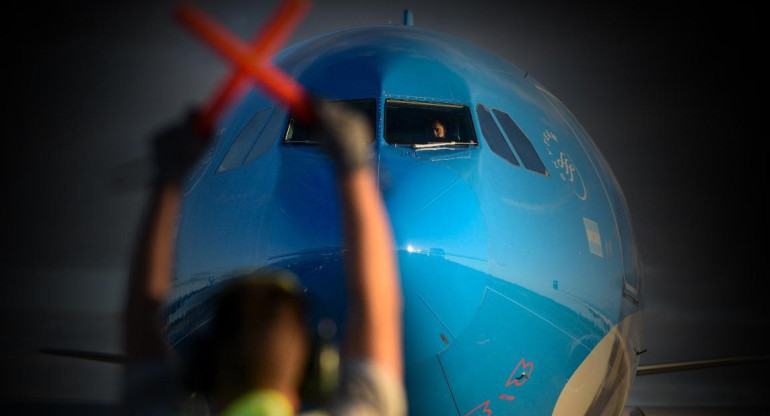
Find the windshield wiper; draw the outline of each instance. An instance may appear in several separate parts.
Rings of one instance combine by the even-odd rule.
[[[438,147],[446,146],[467,145],[474,145],[477,143],[471,142],[460,142],[453,141],[449,142],[434,142],[422,144],[414,144],[411,146],[415,149],[433,148]]]

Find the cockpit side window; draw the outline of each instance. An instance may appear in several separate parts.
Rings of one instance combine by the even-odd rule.
[[[520,165],[517,159],[510,148],[488,109],[482,104],[478,104],[476,108],[477,113],[481,130],[491,150],[498,155],[512,164],[518,166]]]
[[[260,156],[266,153],[276,141],[278,136],[283,136],[286,130],[287,122],[286,110],[276,109],[260,135],[257,141],[252,147],[247,156],[244,164],[248,164],[255,160]]]
[[[478,143],[473,126],[470,111],[467,106],[438,103],[433,103],[387,99],[385,106],[385,141],[390,144],[397,145],[429,146],[434,145],[474,145]]]
[[[252,118],[233,141],[217,170],[218,173],[233,169],[241,165],[247,153],[265,125],[269,117],[273,111],[273,107],[270,107],[258,110]]]
[[[291,118],[284,140],[285,144],[317,144],[318,142],[307,128],[293,118]],[[341,101],[362,112],[370,122],[372,133],[376,132],[376,99],[370,99],[342,100]]]
[[[532,144],[523,132],[508,114],[497,109],[493,109],[494,114],[517,154],[520,158],[526,169],[547,175],[547,170],[537,153]]]

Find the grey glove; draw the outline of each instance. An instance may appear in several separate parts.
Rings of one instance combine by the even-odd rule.
[[[316,124],[313,129],[318,141],[334,161],[339,173],[344,174],[369,164],[371,157],[371,148],[370,144],[373,140],[373,133],[367,120],[361,112],[343,103],[319,100],[314,102],[314,109],[316,113]]]

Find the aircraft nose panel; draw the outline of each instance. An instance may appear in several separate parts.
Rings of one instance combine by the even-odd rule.
[[[521,287],[503,282],[484,271],[486,263],[482,261],[459,263],[447,257],[426,252],[418,253],[401,250],[398,254],[404,298],[404,332],[407,388],[409,396],[425,398],[419,402],[409,402],[410,414],[440,415],[457,413],[461,415],[516,414],[551,414],[561,392],[575,370],[589,353],[589,349],[561,328],[581,322],[581,318],[557,303]],[[561,321],[551,321],[546,316],[561,317]]]
[[[406,332],[407,342],[406,360],[408,365],[433,357],[455,339],[467,326],[482,297],[488,274],[486,224],[476,196],[476,190],[471,186],[475,163],[469,150],[438,152],[416,152],[410,148],[383,146],[380,152],[380,184],[394,232],[405,299]]]
[[[479,181],[475,180],[477,161],[475,150],[450,150],[443,153],[432,151],[417,151],[403,147],[382,146],[380,151],[379,172],[381,189],[390,216],[397,248],[402,250],[486,261],[488,254],[487,230],[483,210],[479,203],[478,190],[474,187]]]
[[[438,354],[448,348],[471,322],[481,302],[488,278],[486,273],[477,269],[456,263],[436,254],[399,251],[398,258],[401,273],[404,305],[404,337],[407,386],[409,397],[431,398],[427,400],[409,402],[410,414],[421,415],[441,415],[454,414],[456,410],[447,381],[442,370]]]
[[[551,413],[562,389],[572,373],[589,351],[571,336],[522,305],[494,290],[487,288],[477,314],[469,325],[468,330],[438,356],[459,413],[463,415],[508,414],[546,415]]]
[[[406,350],[405,357],[407,366],[435,357],[441,351],[447,348],[469,324],[481,301],[487,281],[487,273],[447,260],[440,256],[423,253],[411,253],[400,250],[398,258],[401,275],[404,304],[404,330]]]

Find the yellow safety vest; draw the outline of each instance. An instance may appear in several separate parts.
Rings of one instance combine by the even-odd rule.
[[[221,413],[221,416],[294,416],[293,406],[288,399],[282,394],[274,390],[258,390],[253,392],[246,394],[233,402]]]

